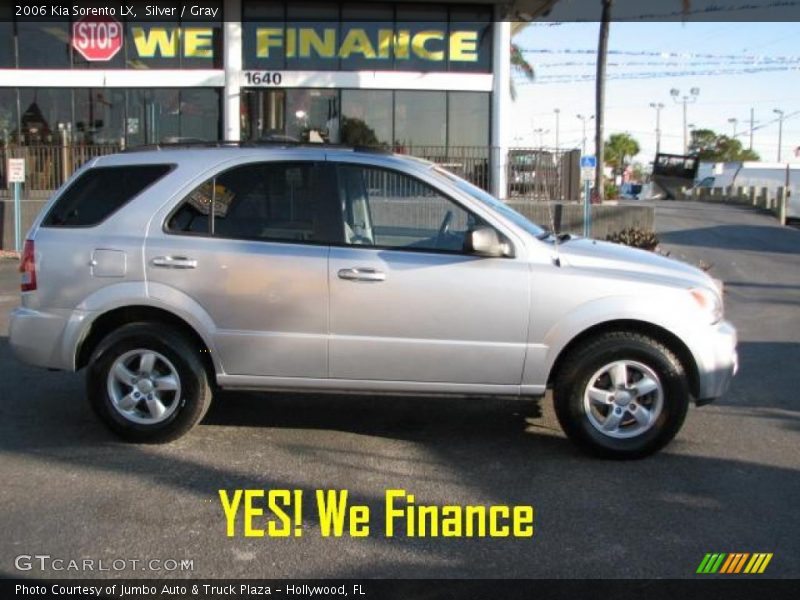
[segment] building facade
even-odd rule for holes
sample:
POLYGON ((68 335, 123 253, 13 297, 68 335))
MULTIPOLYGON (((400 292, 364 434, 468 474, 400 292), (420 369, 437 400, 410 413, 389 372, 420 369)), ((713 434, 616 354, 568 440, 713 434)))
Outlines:
POLYGON ((153 15, 146 2, 133 3, 134 14, 72 14, 58 19, 9 14, 0 19, 0 139, 4 146, 67 146, 121 148, 154 143, 229 140, 322 142, 385 147, 446 162, 453 156, 471 156, 474 160, 462 170, 474 180, 481 174, 490 188, 501 196, 505 194, 505 160, 508 136, 503 121, 509 105, 510 23, 497 20, 498 8, 493 2, 448 1, 418 3, 395 1, 208 0, 193 4, 192 14, 168 11, 153 15), (92 55, 92 49, 103 52, 101 58, 92 55))

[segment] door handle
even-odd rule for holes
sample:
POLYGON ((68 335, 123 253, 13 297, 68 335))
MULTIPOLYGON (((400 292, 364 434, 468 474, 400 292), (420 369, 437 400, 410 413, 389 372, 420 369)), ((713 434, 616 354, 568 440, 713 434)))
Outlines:
POLYGON ((156 267, 176 269, 195 269, 197 266, 197 260, 181 256, 160 256, 152 259, 151 264, 156 267))
POLYGON ((387 275, 383 272, 375 269, 367 268, 347 268, 338 271, 338 277, 341 279, 350 281, 377 282, 385 281, 387 275))

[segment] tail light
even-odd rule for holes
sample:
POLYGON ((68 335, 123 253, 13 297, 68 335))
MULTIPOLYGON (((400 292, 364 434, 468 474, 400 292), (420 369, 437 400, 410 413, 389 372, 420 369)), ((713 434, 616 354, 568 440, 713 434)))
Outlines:
POLYGON ((34 241, 29 239, 25 241, 19 269, 21 274, 21 292, 37 290, 37 286, 35 260, 35 254, 34 241))

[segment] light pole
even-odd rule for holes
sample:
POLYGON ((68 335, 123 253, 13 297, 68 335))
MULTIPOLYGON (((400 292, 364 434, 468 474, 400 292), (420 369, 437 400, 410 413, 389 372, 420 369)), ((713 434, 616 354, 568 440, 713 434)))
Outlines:
POLYGON ((674 102, 683 104, 683 128, 684 150, 684 155, 688 154, 688 143, 687 120, 687 106, 690 102, 692 103, 696 102, 700 92, 699 87, 694 87, 690 89, 690 94, 681 96, 680 90, 674 88, 669 91, 674 102))
POLYGON ((779 116, 779 125, 778 144, 777 161, 781 163, 781 157, 782 135, 782 128, 784 116, 784 110, 774 109, 773 112, 779 116))
POLYGON ((538 128, 534 130, 534 133, 539 135, 539 147, 540 151, 544 147, 543 138, 544 134, 550 133, 548 129, 538 128))
POLYGON ((560 120, 560 108, 554 109, 555 117, 555 147, 557 153, 560 146, 559 140, 560 120))
POLYGON ((583 125, 582 150, 582 155, 586 156, 586 145, 587 139, 586 130, 587 122, 588 122, 594 119, 594 115, 590 115, 586 116, 578 113, 577 118, 581 120, 583 125))
POLYGON ((736 118, 730 118, 729 117, 728 122, 732 124, 733 129, 733 133, 732 138, 735 139, 737 134, 737 129, 738 119, 736 118))
POLYGON ((656 154, 660 153, 661 134, 660 119, 660 111, 666 106, 662 103, 650 103, 650 107, 656 109, 656 154))

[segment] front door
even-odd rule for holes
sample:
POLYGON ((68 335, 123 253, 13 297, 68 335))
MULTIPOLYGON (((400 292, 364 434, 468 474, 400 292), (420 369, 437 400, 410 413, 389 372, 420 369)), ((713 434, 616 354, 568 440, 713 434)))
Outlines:
POLYGON ((330 376, 339 379, 468 384, 520 385, 525 354, 529 308, 529 274, 526 262, 513 258, 483 258, 463 252, 464 240, 468 228, 486 222, 426 183, 399 172, 369 166, 340 163, 336 168, 343 215, 344 245, 332 247, 329 262, 330 311, 330 376))

